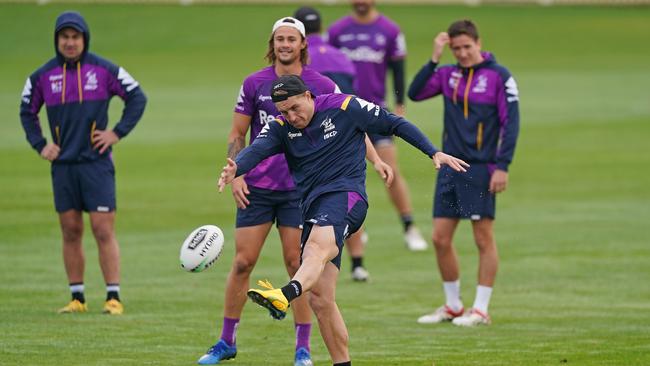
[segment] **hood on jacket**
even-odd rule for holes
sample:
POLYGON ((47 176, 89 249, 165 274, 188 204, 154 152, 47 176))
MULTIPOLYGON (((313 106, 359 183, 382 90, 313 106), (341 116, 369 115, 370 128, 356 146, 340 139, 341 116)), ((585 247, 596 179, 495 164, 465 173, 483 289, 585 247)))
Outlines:
POLYGON ((84 49, 81 56, 82 59, 88 51, 89 48, 90 34, 88 26, 83 16, 79 13, 74 11, 67 11, 62 13, 57 17, 54 34, 54 45, 57 58, 63 63, 65 60, 64 56, 59 52, 57 42, 57 36, 59 32, 65 28, 72 28, 82 33, 84 41, 84 49))

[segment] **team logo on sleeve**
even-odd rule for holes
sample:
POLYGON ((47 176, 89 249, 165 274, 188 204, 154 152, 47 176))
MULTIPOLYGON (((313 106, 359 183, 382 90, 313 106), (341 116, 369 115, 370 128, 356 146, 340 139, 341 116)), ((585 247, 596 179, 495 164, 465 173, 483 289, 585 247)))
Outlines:
POLYGON ((261 131, 259 133, 257 137, 258 138, 263 138, 268 136, 268 131, 269 133, 270 128, 268 123, 266 123, 263 127, 261 131))
POLYGON ((505 83, 507 98, 507 102, 514 102, 519 100, 519 95, 518 88, 516 82, 512 76, 505 83))
POLYGON ((362 109, 366 109, 369 112, 373 112, 374 109, 374 116, 378 116, 380 111, 380 107, 371 102, 369 102, 363 99, 357 98, 355 98, 359 104, 362 109))
POLYGON ((32 86, 30 78, 27 78, 26 82, 23 89, 21 97, 22 97, 22 101, 25 103, 30 103, 30 101, 32 86))
POLYGON ((125 88, 127 92, 129 92, 139 86, 139 84, 124 68, 120 67, 118 73, 118 79, 125 88))

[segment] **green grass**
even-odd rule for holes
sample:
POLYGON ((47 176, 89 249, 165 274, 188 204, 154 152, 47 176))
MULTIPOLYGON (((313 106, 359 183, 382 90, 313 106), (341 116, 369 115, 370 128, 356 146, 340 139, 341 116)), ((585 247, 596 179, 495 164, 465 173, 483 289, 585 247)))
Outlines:
MULTIPOLYGON (((409 49, 409 80, 430 55, 433 36, 456 18, 468 16, 478 21, 485 45, 516 75, 521 93, 522 129, 508 192, 499 197, 496 230, 501 256, 501 267, 491 307, 494 326, 477 329, 417 325, 415 319, 444 301, 432 249, 419 255, 404 250, 397 219, 376 176, 369 177, 371 207, 366 224, 371 238, 366 260, 374 281, 360 286, 349 281, 347 258, 339 282, 338 301, 349 327, 351 354, 356 365, 650 365, 650 231, 647 224, 650 218, 650 93, 649 8, 496 6, 486 7, 386 7, 382 9, 404 27, 409 49)), ((147 92, 151 102, 139 127, 115 148, 118 182, 118 235, 122 249, 122 293, 128 313, 114 319, 99 314, 104 290, 93 239, 87 234, 87 294, 91 313, 78 316, 58 316, 54 311, 69 299, 60 252, 60 235, 52 200, 48 166, 26 144, 18 117, 19 96, 26 76, 53 55, 52 30, 56 14, 70 6, 0 5, 0 188, 0 365, 191 365, 217 337, 220 325, 225 280, 233 254, 233 204, 230 195, 215 193, 216 170, 222 165, 233 106, 241 79, 262 66, 270 26, 274 20, 293 11, 292 7, 214 6, 76 5, 86 16, 92 31, 91 49, 126 67, 147 92), (194 227, 211 222, 223 228, 227 238, 222 260, 204 274, 188 274, 177 268, 180 243, 194 227)), ((292 321, 275 322, 257 308, 247 304, 238 336, 240 350, 234 365, 287 365, 293 355, 292 321)), ((400 142, 400 166, 411 187, 416 219, 427 236, 431 234, 430 215, 434 174, 421 154, 400 142)), ((477 256, 467 223, 461 224, 456 241, 462 268, 463 296, 468 306, 473 301, 477 256)), ((277 234, 271 235, 253 275, 280 284, 285 280, 277 234)), ((436 142, 440 141, 441 101, 408 104, 409 116, 436 142)), ((325 347, 315 331, 312 345, 317 366, 330 364, 325 347)), ((326 22, 346 13, 348 7, 322 7, 326 22)), ((116 100, 111 109, 112 122, 120 114, 121 104, 116 100)))

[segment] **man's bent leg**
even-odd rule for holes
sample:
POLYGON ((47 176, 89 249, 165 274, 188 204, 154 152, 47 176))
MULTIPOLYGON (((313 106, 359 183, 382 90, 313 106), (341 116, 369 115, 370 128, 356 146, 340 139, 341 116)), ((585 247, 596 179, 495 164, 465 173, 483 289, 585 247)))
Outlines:
POLYGON ((321 334, 332 359, 332 363, 338 363, 350 361, 348 345, 349 338, 347 329, 342 316, 336 303, 336 283, 339 272, 338 268, 329 261, 325 267, 317 283, 312 288, 310 294, 310 303, 318 319, 321 334))
POLYGON ((323 226, 313 225, 311 232, 303 250, 302 263, 300 267, 293 278, 293 280, 298 281, 302 286, 302 292, 309 291, 318 281, 327 263, 339 254, 339 250, 336 243, 335 235, 333 226, 323 226))

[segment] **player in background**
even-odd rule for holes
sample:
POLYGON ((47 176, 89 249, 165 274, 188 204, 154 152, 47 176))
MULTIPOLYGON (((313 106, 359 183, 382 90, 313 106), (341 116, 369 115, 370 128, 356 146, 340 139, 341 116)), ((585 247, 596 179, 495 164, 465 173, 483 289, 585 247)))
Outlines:
POLYGON ((469 20, 459 20, 450 25, 447 32, 441 32, 435 37, 432 58, 422 67, 409 87, 408 96, 416 102, 442 94, 444 103, 443 151, 458 156, 473 164, 466 174, 459 174, 443 167, 438 174, 433 211, 433 239, 447 303, 433 313, 419 318, 418 323, 437 323, 451 320, 455 325, 470 326, 490 323, 488 307, 498 267, 498 255, 493 230, 495 215, 495 195, 506 190, 508 183, 508 168, 513 158, 519 129, 519 101, 517 85, 509 71, 498 63, 491 53, 481 51, 481 43, 476 25, 469 20), (478 283, 475 300, 471 309, 465 313, 460 297, 459 266, 453 243, 453 236, 460 219, 471 219, 475 242, 479 251, 478 283), (458 64, 437 66, 444 49, 448 44, 458 64))
POLYGON ((282 116, 268 124, 253 143, 242 151, 235 161, 229 159, 222 172, 219 182, 220 191, 237 176, 245 174, 267 157, 284 152, 302 198, 302 217, 303 221, 301 266, 286 287, 274 289, 268 281, 258 281, 266 290, 250 289, 248 295, 253 301, 268 309, 275 319, 283 319, 290 303, 300 299, 302 294, 309 292, 309 301, 318 319, 320 331, 334 364, 338 366, 351 365, 348 347, 348 332, 335 300, 336 281, 338 276, 344 239, 363 225, 368 206, 365 188, 366 165, 364 159, 367 149, 365 144, 366 132, 397 135, 426 154, 438 168, 443 164, 450 164, 455 169, 463 171, 464 162, 436 150, 426 137, 411 123, 365 100, 344 94, 326 94, 314 98, 298 75, 289 75, 278 78, 272 85, 271 96, 282 116))
MULTIPOLYGON (((405 112, 404 104, 406 41, 398 25, 376 9, 374 0, 351 0, 353 14, 342 18, 331 25, 328 31, 328 42, 342 51, 353 61, 356 71, 354 88, 358 96, 385 108, 386 85, 385 85, 387 70, 392 70, 396 104, 394 110, 395 114, 403 116, 405 112)), ((371 135, 370 137, 381 159, 392 167, 395 175, 395 181, 388 190, 392 202, 399 214, 403 224, 405 241, 408 249, 415 251, 427 250, 428 245, 413 222, 411 199, 406 181, 399 173, 397 151, 391 136, 371 135)))
POLYGON ((102 312, 113 315, 122 314, 124 309, 119 297, 120 269, 120 255, 114 227, 116 207, 114 167, 111 154, 112 146, 117 143, 133 129, 143 114, 147 100, 139 85, 124 69, 94 54, 89 52, 90 28, 78 12, 64 12, 57 17, 54 33, 54 47, 57 55, 39 68, 27 79, 22 95, 20 117, 28 141, 43 159, 50 161, 55 207, 59 217, 63 240, 63 258, 72 298, 68 304, 59 310, 60 313, 75 313, 88 311, 84 294, 84 278, 85 260, 82 242, 83 230, 83 211, 88 212, 93 234, 97 242, 100 265, 106 285, 107 296, 102 312), (108 127, 108 110, 110 99, 116 95, 124 100, 125 106, 120 120, 111 131, 108 127), (52 141, 48 142, 43 134, 38 114, 44 103, 46 107, 52 141))
MULTIPOLYGON (((235 180, 232 185, 232 192, 237 208, 235 239, 236 252, 226 286, 222 331, 219 341, 198 360, 199 364, 215 364, 222 360, 234 358, 237 352, 236 333, 246 298, 246 291, 249 287, 249 278, 272 226, 276 222, 282 244, 284 261, 288 274, 293 277, 300 264, 300 236, 302 223, 300 211, 300 198, 283 153, 278 153, 262 161, 245 175, 235 180)), ((278 76, 292 74, 302 75, 312 94, 339 93, 338 87, 331 80, 306 66, 308 59, 304 26, 300 21, 290 17, 286 17, 275 22, 269 40, 266 58, 271 65, 248 76, 244 81, 238 96, 233 116, 231 131, 228 138, 228 158, 234 159, 245 146, 246 135, 250 129, 249 143, 254 142, 257 137, 279 113, 271 100, 270 85, 278 76)), ((311 313, 307 299, 301 299, 294 306, 296 341, 295 366, 312 366, 310 351, 311 313)), ((374 152, 369 150, 368 159, 376 162, 377 169, 383 169, 383 164, 374 152)), ((384 172, 389 175, 392 180, 392 172, 384 172)))
MULTIPOLYGON (((307 41, 310 58, 310 67, 333 80, 345 94, 356 94, 354 90, 355 66, 347 56, 341 51, 325 42, 320 34, 322 30, 321 26, 322 22, 320 13, 315 9, 311 7, 302 7, 295 12, 294 16, 304 24, 307 36, 307 41)), ((349 237, 346 244, 352 263, 351 269, 352 273, 352 279, 356 281, 367 281, 369 278, 369 273, 363 265, 364 245, 367 237, 362 228, 358 231, 349 237)))

